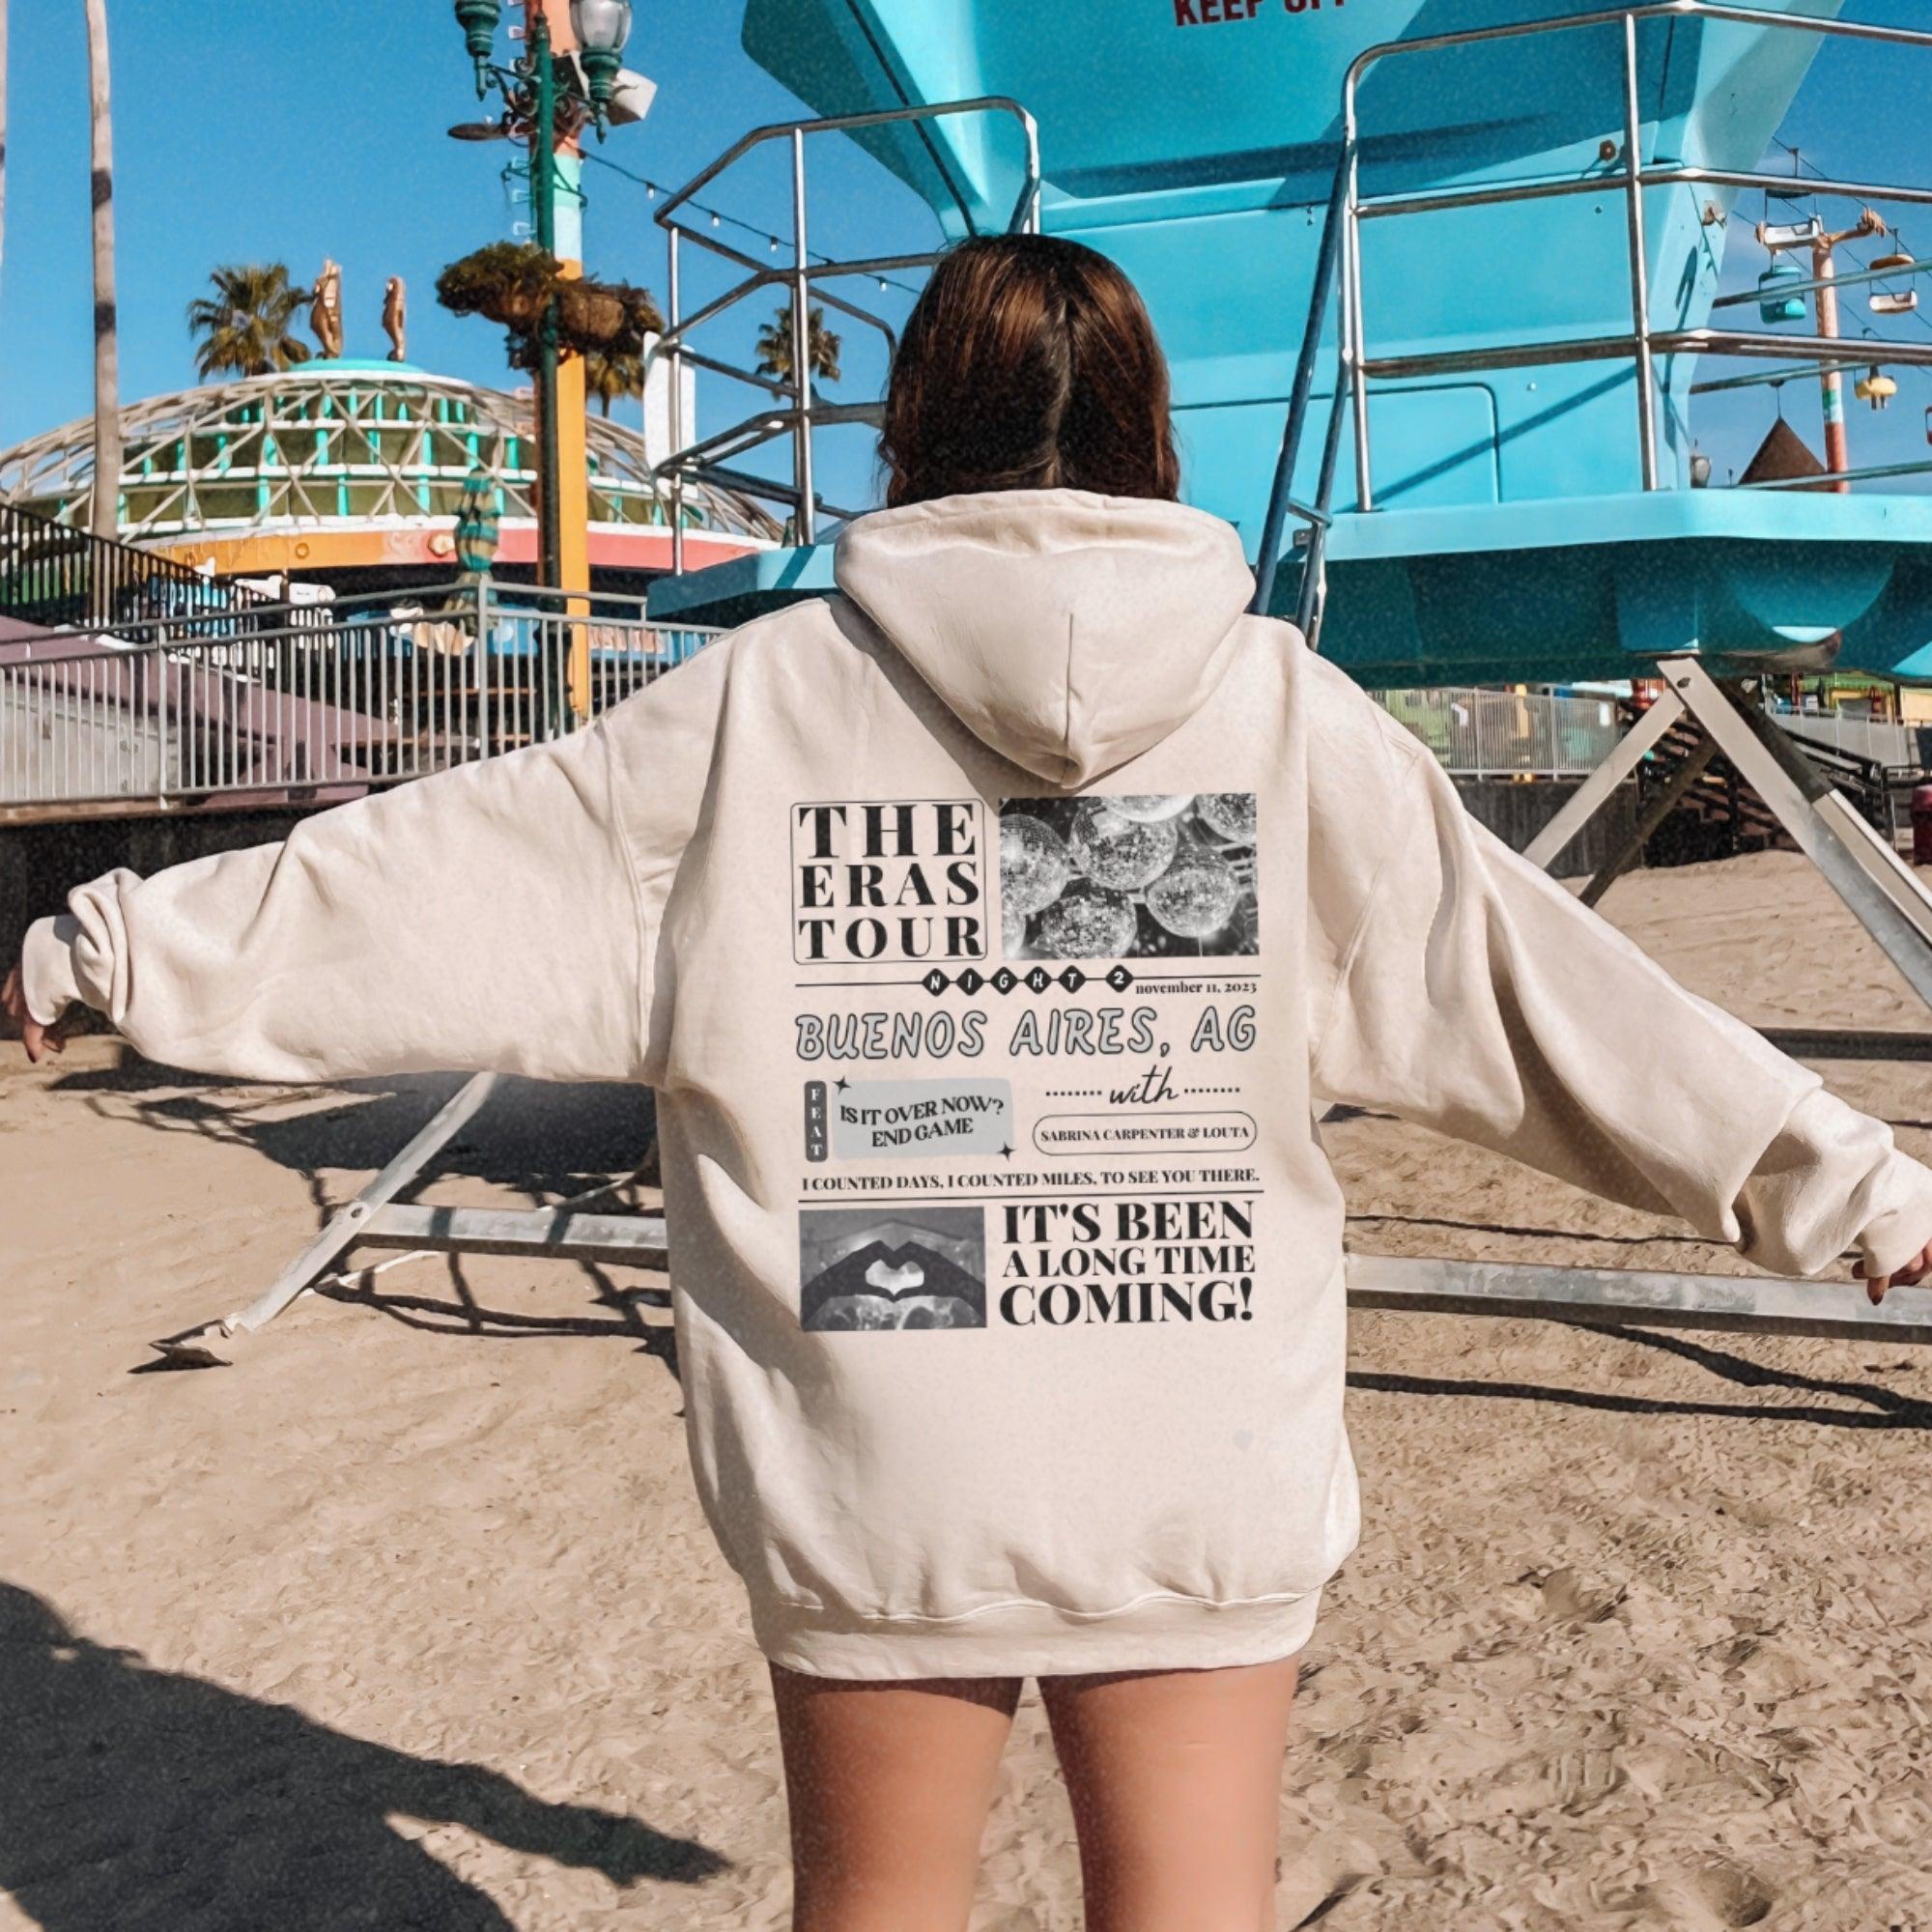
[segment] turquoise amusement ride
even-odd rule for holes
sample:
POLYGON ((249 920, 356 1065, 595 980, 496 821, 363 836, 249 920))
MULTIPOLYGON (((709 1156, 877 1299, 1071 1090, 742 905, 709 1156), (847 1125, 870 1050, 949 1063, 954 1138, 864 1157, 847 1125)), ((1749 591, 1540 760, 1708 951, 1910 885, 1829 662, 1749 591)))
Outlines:
MULTIPOLYGON (((1778 325, 1719 293, 1732 213, 1747 190, 1790 188, 1761 159, 1826 37, 1932 60, 1932 36, 1838 20, 1840 0, 1782 0, 1749 9, 1687 0, 1616 8, 1555 0, 749 0, 747 50, 928 200, 947 238, 1032 221, 1110 252, 1142 287, 1173 360, 1190 498, 1238 526, 1281 610, 1297 606, 1313 526, 1331 596, 1321 647, 1372 684, 1625 677, 1676 651, 1750 663, 1821 661, 1904 678, 1932 677, 1932 497, 1692 488, 1692 396, 1714 360, 1864 364, 1874 355, 1778 325), (1267 515, 1291 401, 1290 465, 1267 515)), ((665 608, 756 602, 823 581, 812 560, 781 554, 664 589, 665 608)), ((754 441, 838 416, 806 395, 673 457, 671 473, 724 469, 754 441)), ((1932 203, 1927 186, 1812 183, 1870 201, 1932 203)), ((676 355, 729 298, 676 318, 661 354, 676 355)), ((1784 317, 1806 314, 1809 283, 1780 255, 1784 317)), ((722 251, 672 199, 660 217, 676 239, 722 251)), ((1932 337, 1886 342, 1886 361, 1932 365, 1932 337)), ((816 299, 854 265, 807 261, 816 299)), ((744 258, 753 277, 788 284, 794 269, 744 258)), ((766 137, 803 143, 789 128, 751 136, 700 182, 766 137)))

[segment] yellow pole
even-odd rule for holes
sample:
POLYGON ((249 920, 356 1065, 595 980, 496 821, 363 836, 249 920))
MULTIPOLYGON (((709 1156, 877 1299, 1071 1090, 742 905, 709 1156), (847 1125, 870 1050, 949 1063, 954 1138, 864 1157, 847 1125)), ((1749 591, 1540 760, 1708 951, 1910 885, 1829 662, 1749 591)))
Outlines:
MULTIPOLYGON (((590 586, 587 526, 589 518, 584 360, 579 355, 569 355, 559 361, 556 385, 560 516, 560 582, 566 592, 587 592, 590 586)), ((590 632, 587 622, 571 626, 567 667, 567 689, 573 713, 581 721, 588 717, 591 708, 590 632)), ((571 596, 564 606, 571 617, 588 617, 590 607, 586 597, 571 596)), ((565 276, 581 276, 582 262, 566 258, 562 265, 565 276)))
MULTIPOLYGON (((559 518, 559 583, 563 591, 584 593, 590 589, 588 544, 589 504, 584 366, 582 356, 570 353, 559 358, 555 392, 559 518)), ((575 136, 559 141, 556 153, 557 189, 555 252, 564 278, 582 277, 582 151, 575 136)), ((569 628, 566 677, 569 701, 576 720, 587 719, 591 708, 590 632, 587 622, 576 622, 569 628)), ((566 5, 544 5, 554 52, 560 56, 577 48, 566 5)), ((567 596, 563 609, 571 618, 588 618, 590 607, 585 595, 567 596)))

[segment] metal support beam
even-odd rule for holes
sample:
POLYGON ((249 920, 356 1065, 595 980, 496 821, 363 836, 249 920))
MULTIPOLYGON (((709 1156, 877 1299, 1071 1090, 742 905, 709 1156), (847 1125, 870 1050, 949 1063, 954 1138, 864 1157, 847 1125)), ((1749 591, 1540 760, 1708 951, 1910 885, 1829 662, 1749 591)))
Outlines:
POLYGON ((1764 1334, 1789 1334, 1901 1344, 1932 1344, 1932 1289, 1894 1288, 1874 1307, 1861 1283, 1761 1276, 1711 1276, 1606 1268, 1557 1267, 1411 1257, 1350 1255, 1346 1269, 1351 1308, 1550 1319, 1595 1326, 1637 1325, 1764 1334))
POLYGON ((1932 1007, 1932 894, 1804 757, 1803 752, 1762 713, 1737 703, 1696 657, 1672 657, 1659 661, 1671 686, 1735 767, 1776 816, 1919 997, 1932 1007))
MULTIPOLYGON (((1263 616, 1269 615, 1288 515, 1293 501, 1293 469, 1310 403, 1323 325, 1331 302, 1350 179, 1346 148, 1334 179, 1318 253, 1314 291, 1292 390, 1281 447, 1264 516, 1257 561, 1255 593, 1248 610, 1263 616)), ((1339 388, 1330 407, 1331 421, 1343 409, 1339 388)))
POLYGON ((1632 776, 1653 749, 1685 715, 1684 704, 1674 692, 1667 692, 1653 703, 1525 849, 1524 855, 1532 864, 1547 869, 1565 850, 1625 781, 1632 776))
POLYGON ((1761 1035, 1779 1050, 1795 1058, 1812 1060, 1886 1061, 1902 1063, 1932 1061, 1932 1034, 1860 1030, 1854 1031, 1801 1029, 1759 1028, 1761 1035))
MULTIPOLYGON (((1480 1262, 1351 1254, 1347 1266, 1350 1308, 1546 1319, 1597 1326, 1632 1325, 1837 1338, 1898 1344, 1932 1344, 1932 1289, 1895 1288, 1875 1307, 1860 1283, 1480 1262)), ((1693 656, 1662 660, 1670 687, 1525 853, 1545 867, 1561 853, 1654 745, 1687 715, 1704 729, 1703 757, 1720 750, 1791 833, 1909 981, 1932 1004, 1932 897, 1915 874, 1768 718, 1725 689, 1693 656)), ((1848 1057, 1911 1061, 1932 1058, 1932 1035, 1804 1031, 1768 1035, 1780 1049, 1812 1058, 1848 1057)), ((1694 753, 1673 780, 1700 759, 1694 753)))
POLYGON ((1641 853, 1646 843, 1707 770, 1716 754, 1716 742, 1705 732, 1691 751, 1685 755, 1636 819, 1625 839, 1604 864, 1579 895, 1584 904, 1595 908, 1615 881, 1641 853))
POLYGON ((359 1245, 408 1251, 478 1253, 651 1268, 667 1265, 667 1235, 664 1217, 595 1214, 558 1209, 517 1210, 409 1205, 385 1207, 372 1215, 355 1237, 359 1245))
POLYGON ((164 1354, 185 1359, 207 1358, 206 1342, 254 1333, 273 1320, 360 1238, 379 1208, 384 1208, 432 1161, 487 1101, 498 1082, 496 1074, 480 1074, 470 1078, 432 1119, 327 1225, 289 1264, 269 1290, 245 1308, 153 1345, 164 1354))

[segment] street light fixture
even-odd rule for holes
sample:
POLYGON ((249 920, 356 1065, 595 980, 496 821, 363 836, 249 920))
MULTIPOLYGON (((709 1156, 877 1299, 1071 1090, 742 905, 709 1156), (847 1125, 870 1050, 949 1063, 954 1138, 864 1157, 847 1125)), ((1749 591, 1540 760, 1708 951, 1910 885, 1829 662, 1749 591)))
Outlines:
POLYGON ((500 15, 500 0, 455 0, 455 15, 465 34, 466 44, 475 70, 476 91, 479 99, 486 97, 489 85, 491 58, 496 31, 500 15))
POLYGON ((632 10, 629 0, 570 0, 571 26, 579 47, 579 58, 601 133, 630 30, 632 10))
MULTIPOLYGON (((494 41, 501 14, 501 0, 454 0, 453 10, 475 71, 478 99, 487 98, 493 80, 514 106, 534 107, 547 72, 554 107, 587 113, 602 137, 608 127, 613 96, 627 82, 620 61, 632 25, 631 0, 570 0, 571 31, 578 44, 574 58, 559 62, 553 52, 548 23, 540 7, 531 7, 526 53, 513 70, 502 69, 494 62, 494 41)), ((651 87, 639 75, 627 78, 647 90, 643 101, 623 118, 641 119, 651 87)))
MULTIPOLYGON (((579 48, 574 62, 554 55, 545 5, 526 0, 526 27, 523 53, 510 68, 496 64, 493 45, 502 11, 500 0, 453 0, 453 11, 476 73, 478 98, 486 98, 493 84, 502 96, 505 113, 497 123, 463 123, 448 131, 459 140, 488 140, 502 134, 527 138, 535 245, 553 259, 556 253, 557 143, 588 117, 604 137, 615 89, 623 78, 619 59, 632 23, 630 0, 570 0, 570 23, 579 48)), ((563 522, 559 492, 557 367, 559 358, 557 302, 553 291, 536 328, 535 393, 539 449, 538 582, 548 587, 562 588, 563 522)), ((626 118, 640 119, 650 98, 647 90, 626 118)))

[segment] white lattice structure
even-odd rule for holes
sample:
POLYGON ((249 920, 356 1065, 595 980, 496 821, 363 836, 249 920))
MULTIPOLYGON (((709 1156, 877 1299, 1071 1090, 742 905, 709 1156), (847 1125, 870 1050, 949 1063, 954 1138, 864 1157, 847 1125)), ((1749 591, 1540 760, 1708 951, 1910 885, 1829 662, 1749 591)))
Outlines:
MULTIPOLYGON (((127 540, 178 553, 197 540, 300 538, 331 533, 376 541, 312 547, 345 563, 412 561, 411 544, 384 540, 384 534, 445 529, 460 511, 463 479, 479 464, 497 479, 497 514, 507 530, 533 520, 535 436, 530 399, 399 364, 345 360, 314 362, 282 372, 150 399, 125 410, 120 534, 127 540)), ((668 529, 668 507, 651 481, 642 434, 592 412, 586 422, 593 558, 598 535, 668 529)), ((64 522, 84 522, 93 481, 92 423, 82 418, 0 451, 0 497, 64 522)), ((736 540, 735 549, 763 546, 780 535, 773 519, 744 497, 714 489, 684 496, 686 529, 736 540)), ((247 567, 274 567, 273 541, 248 558, 247 567)))

